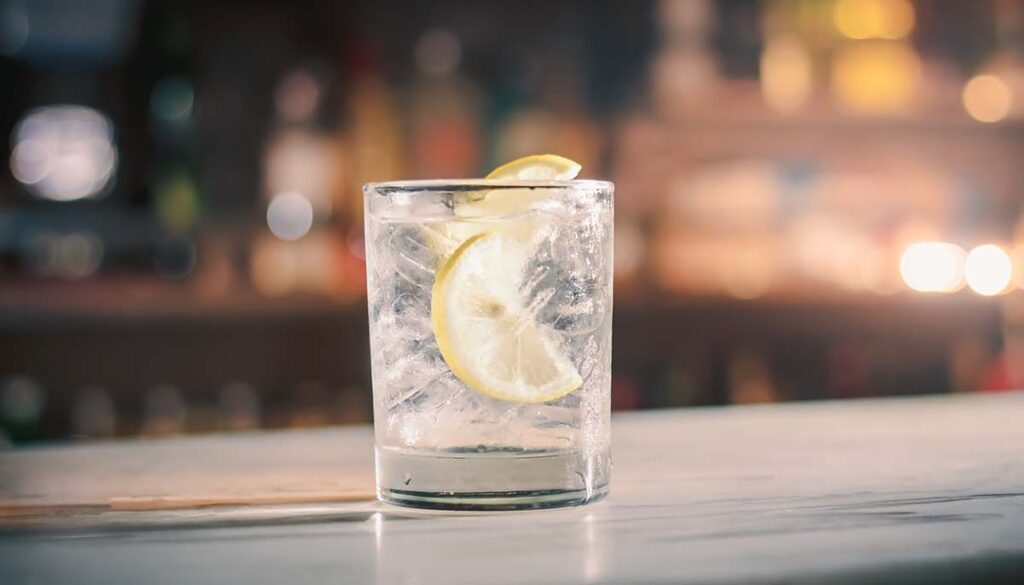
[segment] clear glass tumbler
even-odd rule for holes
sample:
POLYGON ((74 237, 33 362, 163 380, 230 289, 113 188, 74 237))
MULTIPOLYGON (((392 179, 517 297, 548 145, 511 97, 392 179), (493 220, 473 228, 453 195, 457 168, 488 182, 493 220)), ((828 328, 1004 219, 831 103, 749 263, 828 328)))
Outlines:
POLYGON ((378 182, 365 185, 366 251, 378 494, 382 501, 413 507, 472 510, 525 509, 584 504, 607 494, 610 472, 609 444, 613 245, 613 184, 587 180, 541 182, 480 180, 378 182))

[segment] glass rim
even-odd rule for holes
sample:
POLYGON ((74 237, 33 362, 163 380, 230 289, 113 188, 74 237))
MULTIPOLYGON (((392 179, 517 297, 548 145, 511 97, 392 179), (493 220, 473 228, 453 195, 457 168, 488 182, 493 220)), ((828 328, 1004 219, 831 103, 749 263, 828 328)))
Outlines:
POLYGON ((418 191, 469 191, 483 189, 514 189, 518 188, 581 189, 599 190, 603 189, 614 190, 614 183, 610 181, 590 179, 554 180, 483 179, 482 179, 442 179, 408 180, 373 182, 365 183, 362 188, 364 193, 387 191, 403 192, 418 191))

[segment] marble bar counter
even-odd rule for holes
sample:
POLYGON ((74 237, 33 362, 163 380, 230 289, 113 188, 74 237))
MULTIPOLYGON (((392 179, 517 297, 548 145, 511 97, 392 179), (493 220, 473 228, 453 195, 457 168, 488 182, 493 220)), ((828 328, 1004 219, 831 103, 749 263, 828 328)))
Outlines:
POLYGON ((1024 393, 1006 393, 673 410, 626 413, 613 417, 613 478, 611 495, 599 503, 572 509, 488 514, 426 512, 385 506, 372 500, 372 429, 354 427, 32 447, 0 451, 0 584, 291 583, 749 583, 915 583, 1024 582, 1024 393))

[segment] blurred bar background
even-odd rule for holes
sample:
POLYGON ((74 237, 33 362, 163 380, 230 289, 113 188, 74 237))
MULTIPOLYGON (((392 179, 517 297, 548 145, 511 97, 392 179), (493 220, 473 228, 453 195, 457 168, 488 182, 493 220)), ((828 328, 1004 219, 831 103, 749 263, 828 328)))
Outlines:
POLYGON ((497 164, 528 153, 553 152, 581 161, 586 177, 611 178, 617 185, 613 406, 619 409, 1004 390, 1024 383, 1024 1, 736 0, 355 1, 266 1, 0 0, 0 442, 168 434, 365 422, 371 418, 360 186, 374 180, 481 176, 497 164))

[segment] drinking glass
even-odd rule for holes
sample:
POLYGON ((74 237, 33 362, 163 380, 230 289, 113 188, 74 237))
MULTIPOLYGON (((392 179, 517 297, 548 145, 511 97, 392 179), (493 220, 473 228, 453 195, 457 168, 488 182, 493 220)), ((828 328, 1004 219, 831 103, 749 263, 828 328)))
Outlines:
POLYGON ((610 474, 610 387, 613 256, 613 184, 599 180, 521 181, 475 179, 371 183, 364 186, 369 315, 378 497, 388 503, 424 508, 471 510, 530 509, 584 504, 607 494, 610 474), (481 309, 472 298, 499 299, 481 309))

